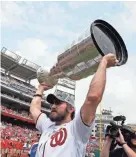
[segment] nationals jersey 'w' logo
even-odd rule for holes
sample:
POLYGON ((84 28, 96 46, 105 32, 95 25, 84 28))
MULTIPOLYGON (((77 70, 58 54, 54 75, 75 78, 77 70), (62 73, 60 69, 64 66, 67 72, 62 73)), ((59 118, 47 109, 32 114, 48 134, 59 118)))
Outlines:
POLYGON ((66 140, 67 136, 67 132, 66 128, 62 128, 60 129, 59 130, 59 131, 55 133, 55 134, 51 136, 51 140, 50 145, 52 147, 60 146, 64 144, 66 140))

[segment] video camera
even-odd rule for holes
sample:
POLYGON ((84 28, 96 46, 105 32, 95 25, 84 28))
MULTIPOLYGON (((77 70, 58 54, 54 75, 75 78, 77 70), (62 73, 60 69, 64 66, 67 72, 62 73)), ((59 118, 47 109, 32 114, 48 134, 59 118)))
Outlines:
POLYGON ((115 139, 115 138, 119 136, 119 129, 120 129, 122 134, 123 134, 125 141, 128 142, 131 140, 129 139, 136 138, 136 132, 130 127, 126 125, 124 125, 126 118, 125 116, 117 116, 112 119, 114 120, 110 122, 110 126, 109 124, 106 129, 106 134, 105 136, 109 135, 107 136, 111 136, 109 137, 113 139, 110 150, 113 150, 117 144, 119 145, 121 145, 117 143, 115 139))
POLYGON ((112 138, 114 139, 119 136, 119 129, 120 129, 124 137, 124 138, 126 141, 131 138, 136 137, 136 134, 134 130, 132 130, 132 128, 126 125, 124 125, 126 118, 125 116, 117 116, 112 119, 114 120, 109 123, 111 124, 107 126, 106 131, 106 135, 108 135, 112 138))

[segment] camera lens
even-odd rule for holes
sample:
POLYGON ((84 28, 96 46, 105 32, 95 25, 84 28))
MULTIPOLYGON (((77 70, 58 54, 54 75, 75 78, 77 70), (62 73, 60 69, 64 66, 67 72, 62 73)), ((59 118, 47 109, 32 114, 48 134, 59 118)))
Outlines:
POLYGON ((112 127, 110 130, 110 134, 112 138, 113 136, 113 138, 118 136, 118 129, 112 127))

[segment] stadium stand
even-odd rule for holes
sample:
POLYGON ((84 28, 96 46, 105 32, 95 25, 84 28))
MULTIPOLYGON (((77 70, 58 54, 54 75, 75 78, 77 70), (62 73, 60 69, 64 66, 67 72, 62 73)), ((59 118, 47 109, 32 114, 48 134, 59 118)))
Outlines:
MULTIPOLYGON (((30 84, 31 80, 36 78, 36 72, 40 66, 37 65, 25 59, 23 59, 18 55, 15 53, 10 51, 5 48, 2 48, 1 53, 1 82, 0 80, 1 86, 1 125, 0 129, 1 133, 1 155, 2 157, 9 156, 7 157, 14 156, 20 156, 24 157, 28 156, 28 152, 32 144, 38 140, 39 133, 35 128, 34 123, 29 113, 29 109, 30 103, 34 94, 36 90, 36 88, 30 84), (22 62, 20 64, 21 58, 22 62)), ((47 116, 50 110, 50 106, 45 100, 45 96, 42 101, 42 112, 46 112, 47 116)))
POLYGON ((32 119, 28 112, 17 109, 18 110, 13 110, 12 108, 8 108, 5 106, 1 105, 1 110, 3 113, 7 113, 21 117, 29 119, 33 120, 32 119))

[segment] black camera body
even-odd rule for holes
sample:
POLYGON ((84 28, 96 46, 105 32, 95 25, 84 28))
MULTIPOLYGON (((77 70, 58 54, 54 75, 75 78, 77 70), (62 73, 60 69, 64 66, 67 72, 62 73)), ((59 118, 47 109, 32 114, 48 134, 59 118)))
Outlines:
POLYGON ((111 136, 109 137, 113 139, 110 149, 110 151, 114 149, 115 148, 117 144, 120 145, 119 143, 117 143, 115 139, 119 136, 119 130, 120 128, 121 132, 123 135, 126 142, 130 143, 130 141, 132 138, 136 138, 136 133, 133 129, 132 131, 132 128, 126 125, 124 125, 126 118, 125 116, 117 116, 112 119, 114 120, 110 122, 110 126, 109 124, 106 129, 106 134, 105 136, 109 135, 107 136, 111 136))
POLYGON ((120 129, 126 141, 127 141, 128 137, 130 139, 131 137, 132 139, 134 135, 135 137, 135 131, 131 129, 132 128, 126 125, 124 125, 126 118, 125 116, 117 116, 112 119, 114 120, 109 123, 111 124, 107 126, 106 130, 106 134, 110 136, 110 137, 114 139, 119 136, 119 129, 120 129))

